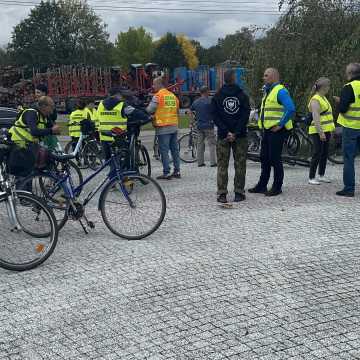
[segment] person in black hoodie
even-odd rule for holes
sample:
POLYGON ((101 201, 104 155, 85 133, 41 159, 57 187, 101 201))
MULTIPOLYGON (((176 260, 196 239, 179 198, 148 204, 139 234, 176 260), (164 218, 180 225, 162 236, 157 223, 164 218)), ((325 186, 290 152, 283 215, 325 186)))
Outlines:
POLYGON ((239 86, 235 84, 235 72, 232 70, 227 70, 224 75, 224 80, 225 84, 215 95, 212 100, 212 108, 214 121, 218 129, 217 154, 218 162, 217 185, 218 202, 223 203, 227 202, 228 169, 231 149, 232 150, 234 159, 235 174, 234 185, 235 197, 234 201, 239 202, 245 200, 246 154, 247 156, 247 128, 250 111, 249 97, 243 91, 239 86))

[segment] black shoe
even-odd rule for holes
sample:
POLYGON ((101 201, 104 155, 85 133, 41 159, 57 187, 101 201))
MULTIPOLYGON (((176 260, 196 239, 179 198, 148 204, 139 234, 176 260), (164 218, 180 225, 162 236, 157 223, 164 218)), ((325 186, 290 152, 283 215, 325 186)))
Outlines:
POLYGON ((240 202, 246 200, 246 198, 245 194, 241 193, 235 193, 234 203, 235 202, 240 202))
POLYGON ((199 165, 197 166, 199 167, 205 167, 207 165, 204 163, 199 165))
POLYGON ((259 194, 263 194, 267 193, 267 189, 265 188, 261 188, 257 186, 254 187, 247 190, 249 191, 247 192, 252 193, 259 194))
POLYGON ((348 192, 344 190, 336 192, 336 195, 346 197, 354 197, 354 192, 348 192))
POLYGON ((217 164, 216 163, 209 166, 213 168, 218 166, 217 165, 217 164))
POLYGON ((181 179, 181 174, 178 172, 174 172, 171 176, 171 178, 181 179))
POLYGON ((217 201, 217 202, 222 203, 227 203, 227 198, 226 194, 222 194, 218 196, 217 201))
POLYGON ((272 189, 268 191, 265 194, 265 196, 270 197, 277 196, 281 194, 282 194, 282 190, 281 189, 279 190, 272 189))
POLYGON ((170 175, 160 175, 159 177, 158 175, 156 179, 161 180, 171 180, 172 178, 172 176, 170 175))

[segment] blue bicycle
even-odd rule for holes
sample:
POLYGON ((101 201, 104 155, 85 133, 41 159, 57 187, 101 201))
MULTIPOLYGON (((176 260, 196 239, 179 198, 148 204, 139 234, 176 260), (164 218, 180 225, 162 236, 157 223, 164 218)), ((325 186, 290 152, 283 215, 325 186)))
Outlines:
MULTIPOLYGON (((82 181, 79 186, 74 185, 68 162, 76 157, 76 150, 71 154, 51 154, 52 160, 63 163, 62 171, 56 173, 46 170, 32 174, 21 182, 20 187, 26 189, 31 189, 32 193, 44 199, 55 215, 59 230, 65 225, 68 220, 79 221, 85 233, 94 228, 96 224, 89 220, 85 213, 86 206, 101 189, 98 204, 98 209, 101 213, 102 219, 110 231, 119 237, 131 240, 137 240, 147 237, 156 231, 163 221, 166 211, 166 198, 161 188, 155 180, 134 170, 128 170, 129 151, 123 148, 120 152, 115 144, 127 134, 117 132, 110 132, 115 139, 111 152, 111 157, 98 169, 82 181), (84 187, 107 168, 111 168, 109 172, 94 190, 90 191, 84 200, 80 201, 79 197, 84 187)), ((80 141, 78 146, 82 146, 80 141)))

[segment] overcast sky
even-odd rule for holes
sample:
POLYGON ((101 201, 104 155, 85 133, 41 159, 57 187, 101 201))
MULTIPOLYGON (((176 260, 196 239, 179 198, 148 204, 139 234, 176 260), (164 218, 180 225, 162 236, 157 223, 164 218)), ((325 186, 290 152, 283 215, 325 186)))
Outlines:
MULTIPOLYGON (((157 38, 168 31, 178 33, 182 33, 201 42, 206 47, 215 44, 218 38, 247 26, 253 25, 267 26, 275 23, 278 18, 277 0, 255 0, 251 1, 239 0, 211 0, 207 1, 201 0, 196 1, 186 0, 156 0, 152 1, 142 0, 88 0, 89 4, 94 7, 95 11, 108 25, 108 30, 113 41, 117 33, 127 30, 129 26, 137 27, 142 25, 157 38), (136 11, 156 11, 154 12, 127 12, 129 6, 136 11), (204 13, 205 10, 212 11, 217 14, 204 13), (180 13, 173 9, 180 9, 186 13, 180 13), (103 10, 104 6, 111 10, 103 10), (193 12, 198 10, 200 13, 193 12)), ((1 1, 0 22, 1 26, 0 39, 0 44, 5 46, 10 40, 13 27, 29 14, 31 6, 11 4, 11 0, 1 1)), ((18 0, 16 2, 36 3, 40 0, 18 0)))

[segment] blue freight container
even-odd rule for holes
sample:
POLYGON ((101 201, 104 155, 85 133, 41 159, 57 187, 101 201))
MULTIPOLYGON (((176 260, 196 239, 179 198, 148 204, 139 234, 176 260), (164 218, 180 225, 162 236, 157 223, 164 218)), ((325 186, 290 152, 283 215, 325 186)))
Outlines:
POLYGON ((198 90, 203 86, 207 86, 208 87, 210 86, 209 79, 210 74, 209 73, 209 67, 206 65, 201 65, 195 70, 194 75, 195 73, 195 89, 198 90))
POLYGON ((188 81, 188 77, 187 68, 185 67, 179 67, 174 69, 174 82, 176 82, 178 80, 184 80, 185 82, 181 87, 181 91, 187 91, 189 90, 188 81))
POLYGON ((215 68, 210 68, 209 71, 209 86, 211 91, 216 91, 216 75, 217 73, 215 68))
POLYGON ((187 70, 187 85, 188 91, 192 91, 194 90, 195 82, 195 72, 191 70, 187 70))
POLYGON ((244 81, 245 69, 239 67, 235 69, 235 72, 236 84, 243 89, 244 89, 244 81))

